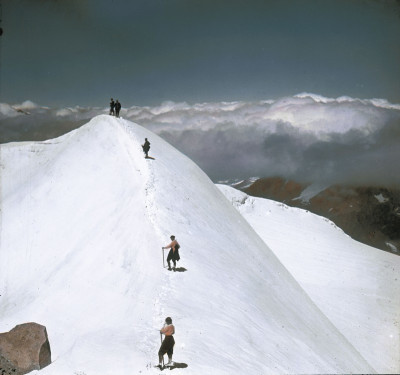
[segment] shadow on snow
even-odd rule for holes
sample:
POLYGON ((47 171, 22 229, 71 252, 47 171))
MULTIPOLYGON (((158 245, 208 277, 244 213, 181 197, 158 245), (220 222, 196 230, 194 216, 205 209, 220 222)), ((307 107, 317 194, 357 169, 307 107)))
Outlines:
POLYGON ((183 267, 179 267, 177 268, 174 269, 176 270, 172 269, 168 269, 169 271, 178 272, 186 272, 187 270, 187 269, 183 267))
POLYGON ((185 363, 180 363, 174 362, 174 365, 172 366, 167 367, 165 366, 161 368, 159 366, 155 366, 157 367, 162 371, 167 369, 172 370, 178 368, 183 369, 181 368, 186 368, 189 366, 185 363))

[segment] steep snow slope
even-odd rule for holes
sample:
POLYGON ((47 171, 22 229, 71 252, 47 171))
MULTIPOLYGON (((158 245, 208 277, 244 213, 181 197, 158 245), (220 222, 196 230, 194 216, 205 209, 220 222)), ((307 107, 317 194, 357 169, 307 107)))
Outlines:
POLYGON ((45 375, 158 373, 152 366, 156 361, 160 337, 158 331, 167 315, 172 317, 177 328, 174 360, 188 364, 188 368, 174 373, 206 374, 263 373, 313 373, 374 372, 370 365, 320 311, 255 232, 217 188, 195 164, 157 136, 133 123, 103 115, 95 118, 88 124, 60 138, 45 142, 1 145, 1 191, 2 213, 0 260, 0 331, 7 331, 18 323, 34 321, 47 325, 54 363, 40 372, 45 375), (161 246, 166 245, 170 234, 175 234, 182 245, 180 266, 187 268, 186 272, 170 272, 162 268, 161 246), (145 160, 140 145, 148 137, 156 160, 145 160))
POLYGON ((400 373, 400 346, 399 342, 400 332, 399 324, 400 318, 400 257, 379 250, 354 241, 328 220, 301 209, 289 207, 283 204, 266 199, 250 197, 239 191, 227 186, 219 185, 220 189, 259 234, 324 313, 379 373, 400 373))

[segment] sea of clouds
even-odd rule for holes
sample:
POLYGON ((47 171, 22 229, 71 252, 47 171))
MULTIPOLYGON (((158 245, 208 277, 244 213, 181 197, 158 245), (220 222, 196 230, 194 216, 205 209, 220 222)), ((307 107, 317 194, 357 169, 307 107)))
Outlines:
MULTIPOLYGON (((189 104, 185 103, 165 102, 158 106, 133 106, 122 109, 121 116, 152 130, 196 162, 214 181, 231 181, 255 177, 268 177, 279 176, 302 182, 311 182, 324 185, 339 184, 375 185, 400 188, 400 170, 398 161, 400 157, 400 104, 393 104, 381 99, 363 100, 349 97, 327 98, 312 94, 304 93, 298 95, 272 100, 249 102, 244 101, 189 104)), ((0 142, 50 139, 65 133, 85 123, 95 115, 108 113, 108 107, 90 108, 77 107, 71 108, 47 108, 28 101, 21 104, 0 104, 0 142)))

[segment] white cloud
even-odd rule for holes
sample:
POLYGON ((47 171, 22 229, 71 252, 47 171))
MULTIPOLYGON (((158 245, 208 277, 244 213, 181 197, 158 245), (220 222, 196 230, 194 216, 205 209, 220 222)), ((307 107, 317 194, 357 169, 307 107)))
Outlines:
POLYGON ((0 103, 0 119, 5 118, 14 117, 19 115, 20 113, 14 108, 10 105, 5 103, 0 103))
MULTIPOLYGON (((199 164, 214 180, 244 178, 255 176, 279 176, 301 180, 325 183, 341 182, 379 184, 400 184, 400 177, 396 169, 399 157, 398 145, 400 141, 400 105, 390 103, 383 99, 373 99, 369 100, 345 97, 327 98, 314 94, 302 93, 291 97, 286 97, 273 101, 239 102, 217 102, 190 104, 185 102, 179 103, 168 101, 153 107, 148 106, 123 108, 121 116, 137 123, 160 135, 199 164)), ((83 108, 47 109, 37 106, 30 110, 31 116, 17 117, 26 124, 30 123, 36 134, 41 133, 46 138, 45 132, 68 122, 67 130, 77 123, 87 120, 98 114, 107 113, 109 108, 83 108), (48 123, 41 131, 36 130, 40 121, 48 123), (40 120, 31 121, 41 112, 40 120)))

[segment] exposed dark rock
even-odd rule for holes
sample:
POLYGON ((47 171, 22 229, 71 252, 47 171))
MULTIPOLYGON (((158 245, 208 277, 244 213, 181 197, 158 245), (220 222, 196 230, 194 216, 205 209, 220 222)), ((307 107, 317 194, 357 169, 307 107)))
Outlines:
POLYGON ((331 220, 346 233, 354 239, 374 247, 400 255, 400 190, 378 187, 332 186, 325 189, 306 201, 298 199, 307 185, 285 180, 278 177, 260 179, 242 191, 250 195, 276 200, 292 206, 306 209, 314 213, 325 217, 331 220))
POLYGON ((10 374, 18 375, 22 375, 23 373, 17 370, 15 365, 7 359, 1 355, 0 356, 0 375, 12 375, 10 374))
POLYGON ((277 200, 281 202, 286 203, 300 196, 301 192, 309 185, 305 184, 301 184, 294 181, 284 179, 279 177, 273 178, 262 178, 256 181, 244 190, 247 194, 254 196, 267 198, 277 200))
POLYGON ((0 334, 0 375, 7 374, 22 375, 34 370, 39 370, 45 367, 51 363, 51 352, 46 329, 45 327, 36 323, 26 323, 17 326, 8 332, 0 334))

